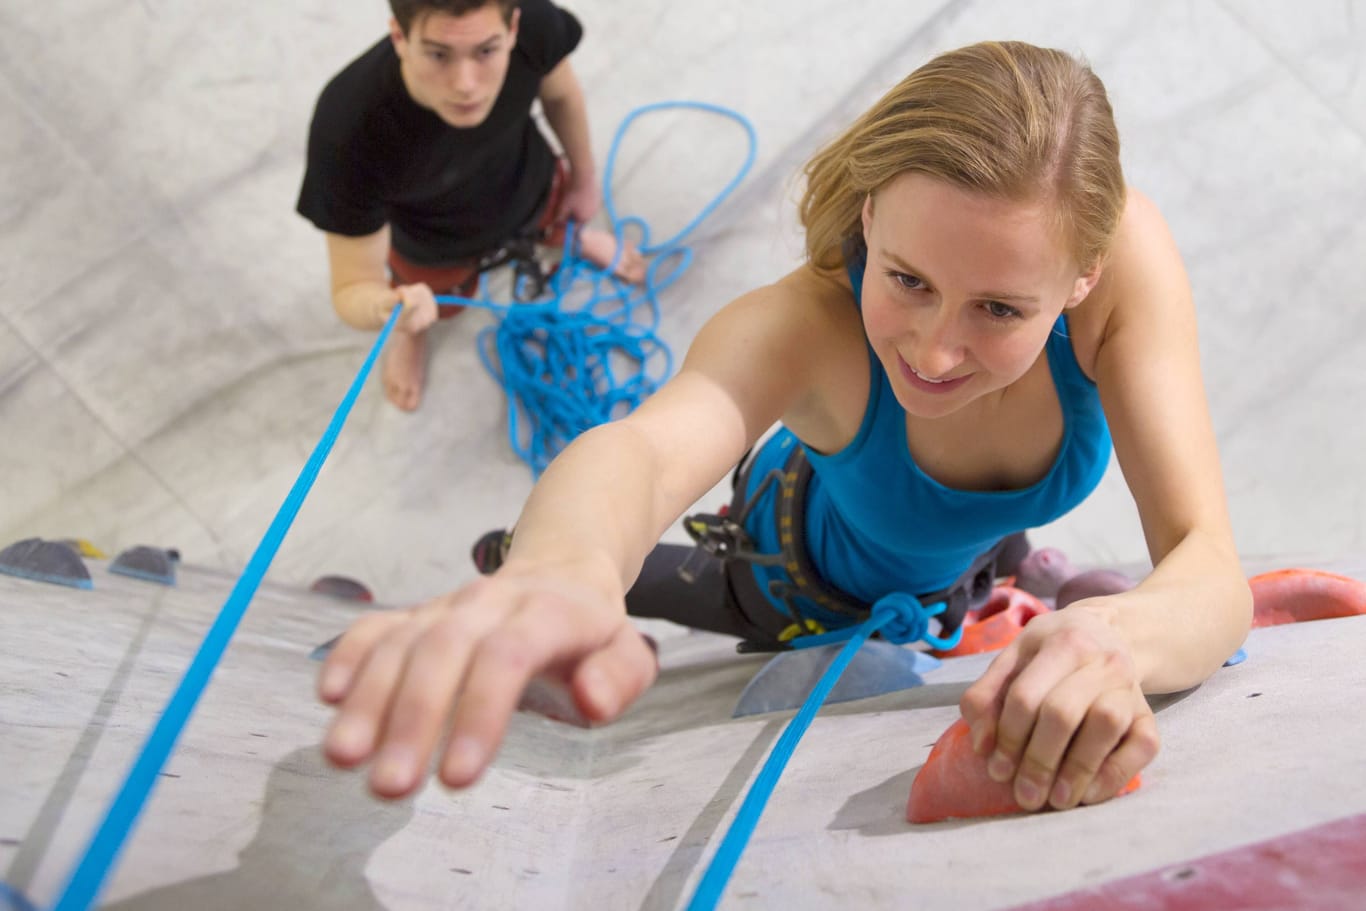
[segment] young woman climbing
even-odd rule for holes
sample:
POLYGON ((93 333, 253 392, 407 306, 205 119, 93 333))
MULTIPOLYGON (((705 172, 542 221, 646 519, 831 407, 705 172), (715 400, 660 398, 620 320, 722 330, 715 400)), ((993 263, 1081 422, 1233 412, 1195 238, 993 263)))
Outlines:
POLYGON ((871 602, 896 591, 945 605, 939 629, 951 633, 988 578, 1020 558, 1021 531, 1057 518, 1081 502, 1101 480, 1113 445, 1140 514, 1155 570, 1131 591, 1083 600, 1033 620, 961 698, 974 748, 1025 809, 1099 802, 1116 794, 1158 752, 1158 731, 1144 695, 1188 688, 1208 677, 1237 648, 1249 628, 1251 599, 1235 550, 1199 367, 1192 297, 1178 252, 1155 205, 1122 179, 1117 133, 1103 85, 1086 65, 1063 53, 1018 43, 983 43, 941 55, 911 74, 809 163, 800 216, 806 231, 806 262, 786 277, 735 300, 704 325, 677 376, 631 416, 585 433, 548 468, 525 505, 505 557, 487 541, 489 575, 418 607, 363 617, 348 631, 321 671, 319 695, 339 709, 324 746, 331 761, 346 768, 372 760, 369 785, 379 796, 402 796, 421 785, 439 743, 438 776, 453 788, 471 784, 492 759, 524 687, 535 674, 559 678, 591 721, 614 719, 655 679, 656 658, 627 615, 660 616, 741 636, 758 648, 779 648, 784 637, 855 622, 871 602), (684 549, 655 546, 666 527, 733 468, 776 421, 782 428, 758 447, 739 472, 734 507, 721 517, 691 517, 687 524, 707 552, 677 573, 684 549))

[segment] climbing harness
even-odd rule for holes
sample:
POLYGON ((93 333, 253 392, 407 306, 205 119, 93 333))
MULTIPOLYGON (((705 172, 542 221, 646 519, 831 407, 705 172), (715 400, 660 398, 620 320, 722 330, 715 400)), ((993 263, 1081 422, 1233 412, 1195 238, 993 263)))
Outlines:
POLYGON ((580 227, 569 224, 558 266, 550 271, 538 261, 531 238, 517 238, 479 264, 479 289, 476 296, 437 295, 437 305, 479 308, 493 312, 496 323, 478 333, 478 353, 487 372, 502 386, 508 398, 508 437, 512 450, 539 476, 558 453, 585 430, 628 414, 667 380, 673 371, 673 353, 658 333, 661 320, 659 294, 679 279, 692 262, 693 252, 682 243, 733 191, 755 163, 757 139, 752 123, 734 111, 710 104, 682 101, 657 103, 633 111, 617 129, 604 172, 604 208, 612 226, 617 252, 613 262, 601 269, 582 258, 577 242, 580 227), (620 147, 633 121, 646 113, 668 109, 693 109, 719 114, 736 121, 747 131, 748 156, 730 182, 676 235, 658 243, 652 242, 648 225, 638 216, 620 216, 611 190, 620 147), (639 285, 631 285, 615 275, 629 231, 639 234, 639 254, 652 258, 639 285), (486 272, 510 261, 515 268, 511 302, 491 297, 486 272))
MULTIPOLYGON (((685 517, 682 526, 697 546, 677 572, 689 583, 696 579, 702 559, 722 559, 742 602, 772 603, 761 589, 750 566, 782 566, 788 579, 769 581, 766 594, 781 601, 791 622, 773 641, 744 640, 736 646, 740 653, 780 651, 795 647, 805 637, 823 635, 826 627, 802 608, 805 601, 858 624, 868 619, 873 606, 823 580, 810 558, 805 539, 805 498, 813 471, 803 446, 794 444, 781 467, 770 470, 747 497, 752 462, 743 461, 733 477, 733 501, 717 513, 697 513, 685 517), (780 549, 777 553, 759 552, 745 527, 746 519, 767 492, 777 487, 774 517, 780 549)), ((1030 548, 1023 532, 1006 537, 976 559, 951 586, 917 596, 924 604, 944 603, 944 611, 937 616, 941 636, 952 636, 959 630, 968 611, 987 602, 1000 567, 1009 573, 1030 548)))

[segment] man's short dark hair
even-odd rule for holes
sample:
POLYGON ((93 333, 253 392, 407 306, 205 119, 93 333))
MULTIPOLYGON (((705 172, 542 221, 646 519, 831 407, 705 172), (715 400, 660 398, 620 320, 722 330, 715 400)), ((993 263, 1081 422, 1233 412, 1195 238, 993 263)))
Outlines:
POLYGON ((497 5, 505 23, 510 25, 513 14, 520 4, 520 0, 390 0, 390 6, 394 17, 404 35, 408 35, 413 24, 419 19, 431 13, 445 13, 458 17, 490 5, 497 5))

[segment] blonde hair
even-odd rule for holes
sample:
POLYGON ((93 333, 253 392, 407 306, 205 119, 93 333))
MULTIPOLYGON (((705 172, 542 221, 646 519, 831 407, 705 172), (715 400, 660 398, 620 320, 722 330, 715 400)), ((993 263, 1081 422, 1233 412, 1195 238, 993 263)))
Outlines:
POLYGON ((1103 84, 1085 63, 1063 52, 1017 42, 983 42, 937 56, 894 87, 841 136, 816 155, 805 167, 806 187, 799 208, 809 263, 820 269, 842 269, 845 243, 860 236, 863 201, 901 173, 919 172, 968 189, 1011 200, 1048 199, 1055 203, 1063 236, 1078 264, 1086 270, 1102 261, 1118 225, 1125 198, 1117 129, 1103 84))

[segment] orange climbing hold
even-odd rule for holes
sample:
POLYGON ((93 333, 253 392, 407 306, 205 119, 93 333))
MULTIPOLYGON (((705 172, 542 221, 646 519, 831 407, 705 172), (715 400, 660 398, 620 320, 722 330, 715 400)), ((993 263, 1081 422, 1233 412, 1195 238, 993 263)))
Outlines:
POLYGON ((1352 578, 1318 570, 1291 568, 1256 575, 1249 580, 1254 600, 1253 627, 1265 627, 1288 623, 1345 617, 1366 614, 1366 583, 1352 578))
MULTIPOLYGON (((1025 812, 1014 799, 1012 783, 997 783, 987 774, 986 759, 973 752, 969 727, 960 717, 946 731, 934 745, 924 765, 913 780, 907 807, 907 820, 916 824, 1025 812)), ((1119 793, 1126 794, 1136 790, 1142 784, 1137 774, 1119 793)))
POLYGON ((1050 610, 1041 600, 1026 591, 1008 586, 997 586, 985 605, 966 614, 961 642, 954 649, 931 652, 938 657, 953 657, 974 654, 1003 648, 1013 640, 1031 619, 1050 610))

